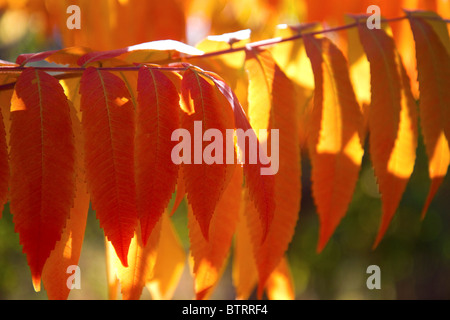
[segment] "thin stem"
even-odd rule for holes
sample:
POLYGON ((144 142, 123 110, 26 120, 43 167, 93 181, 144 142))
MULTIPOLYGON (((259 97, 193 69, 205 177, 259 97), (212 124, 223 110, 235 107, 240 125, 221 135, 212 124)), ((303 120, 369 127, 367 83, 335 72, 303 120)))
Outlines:
MULTIPOLYGON (((73 78, 81 76, 81 74, 88 68, 82 67, 37 67, 39 66, 33 68, 36 70, 51 72, 62 72, 62 73, 54 75, 54 78, 60 80, 73 78), (63 73, 65 72, 71 72, 69 73, 63 73)), ((141 66, 118 67, 100 67, 96 68, 97 70, 110 71, 137 71, 141 68, 141 66)), ((157 67, 147 66, 150 68, 155 68, 161 71, 185 71, 187 67, 157 67)), ((24 71, 28 67, 20 66, 15 67, 0 67, 0 71, 6 68, 6 72, 20 72, 24 71)), ((11 83, 0 85, 0 92, 5 90, 9 90, 14 88, 16 82, 11 82, 11 83)))
MULTIPOLYGON (((185 59, 196 58, 205 58, 220 55, 232 53, 245 50, 249 48, 258 48, 266 46, 274 45, 285 42, 296 40, 301 38, 307 35, 315 35, 324 34, 328 33, 341 31, 356 27, 359 24, 364 23, 361 21, 356 21, 356 22, 332 28, 317 31, 300 33, 289 37, 283 38, 275 38, 253 43, 248 44, 245 46, 223 50, 207 53, 203 55, 199 56, 189 56, 185 59)), ((408 16, 403 16, 389 19, 381 19, 380 21, 384 23, 400 21, 408 18, 408 16)), ((429 18, 428 16, 424 18, 429 18)))
MULTIPOLYGON (((360 24, 366 21, 362 21, 368 17, 364 15, 354 16, 356 22, 318 31, 299 33, 290 37, 282 38, 276 38, 250 43, 244 46, 211 52, 201 55, 184 57, 187 61, 194 58, 201 59, 257 48, 274 45, 285 42, 297 40, 307 35, 317 35, 341 31, 356 27, 360 24)), ((60 79, 64 79, 76 77, 86 70, 86 67, 36 67, 34 69, 49 72, 64 73, 55 75, 55 78, 60 79)), ((97 70, 112 71, 138 71, 142 65, 137 65, 135 66, 113 67, 98 67, 97 70)), ((27 67, 23 66, 0 66, 0 73, 15 73, 24 71, 27 67)), ((172 66, 160 67, 149 65, 148 68, 158 68, 158 70, 167 71, 184 71, 187 67, 172 66)), ((407 15, 388 19, 381 19, 381 22, 386 23, 401 21, 409 18, 408 13, 407 15)), ((442 21, 446 23, 450 23, 450 19, 441 19, 437 17, 424 16, 420 18, 442 21)), ((14 88, 15 82, 3 85, 0 85, 0 91, 14 88)), ((417 15, 414 17, 421 17, 417 15)))
MULTIPOLYGON (((63 72, 82 73, 88 68, 84 67, 43 67, 35 66, 34 69, 37 70, 49 72, 63 72)), ((109 71, 138 71, 141 67, 143 65, 120 67, 97 67, 96 70, 109 71)), ((16 66, 12 67, 0 67, 0 70, 8 72, 19 72, 23 71, 29 67, 21 66, 16 66)), ((187 68, 183 67, 163 67, 149 66, 149 68, 156 68, 162 71, 183 71, 187 68)))

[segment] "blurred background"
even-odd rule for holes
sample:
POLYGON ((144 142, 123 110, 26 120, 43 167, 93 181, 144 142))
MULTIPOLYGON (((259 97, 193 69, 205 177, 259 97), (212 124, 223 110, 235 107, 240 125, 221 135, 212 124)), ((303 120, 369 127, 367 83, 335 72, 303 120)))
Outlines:
MULTIPOLYGON (((318 234, 318 219, 310 189, 310 165, 306 152, 302 156, 302 200, 296 232, 288 251, 288 255, 294 282, 296 299, 450 299, 450 177, 446 177, 422 222, 420 216, 430 186, 424 145, 420 135, 415 169, 398 210, 384 239, 376 250, 371 249, 381 218, 381 202, 368 153, 364 157, 359 179, 350 208, 322 254, 316 254, 318 234), (371 265, 378 265, 381 270, 381 290, 368 290, 366 268, 371 265)), ((0 60, 14 61, 19 54, 55 49, 76 45, 85 46, 95 50, 108 50, 153 40, 172 39, 195 45, 208 35, 225 33, 250 28, 253 41, 272 37, 278 24, 297 24, 301 22, 319 22, 330 27, 344 24, 345 13, 364 13, 370 4, 380 5, 382 16, 389 18, 403 16, 402 8, 433 10, 446 19, 450 19, 450 0, 363 1, 343 0, 337 1, 289 0, 214 0, 166 0, 162 1, 128 0, 69 1, 59 0, 0 0, 0 60), (66 26, 66 9, 71 3, 81 7, 81 30, 68 30, 66 26)), ((12 222, 12 217, 6 203, 0 223, 0 299, 47 299, 45 291, 34 293, 28 266, 12 222)), ((71 291, 69 299, 107 299, 107 289, 104 238, 94 213, 91 209, 88 216, 87 228, 79 265, 82 271, 82 289, 71 291)), ((414 57, 414 52, 404 39, 411 39, 409 26, 399 22, 392 25, 394 37, 412 77, 416 66, 408 65, 408 57, 414 57)), ((172 218, 186 252, 189 248, 186 206, 184 202, 172 218)), ((234 291, 232 285, 230 263, 212 299, 234 299, 234 291)), ((186 266, 179 285, 173 299, 190 299, 194 297, 192 279, 186 266)), ((351 51, 343 37, 336 38, 343 52, 351 51)), ((150 298, 144 288, 143 299, 150 298)))

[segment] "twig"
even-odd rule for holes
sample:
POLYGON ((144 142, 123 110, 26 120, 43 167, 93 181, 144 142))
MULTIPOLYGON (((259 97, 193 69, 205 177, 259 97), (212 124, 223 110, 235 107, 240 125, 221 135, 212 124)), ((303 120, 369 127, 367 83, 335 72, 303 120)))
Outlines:
MULTIPOLYGON (((364 15, 359 16, 355 16, 355 22, 348 24, 318 31, 300 33, 286 38, 276 38, 250 43, 244 46, 232 48, 206 53, 202 55, 190 56, 183 57, 187 60, 192 59, 200 59, 243 51, 251 49, 275 45, 280 43, 292 41, 300 39, 306 35, 317 35, 341 31, 356 27, 360 24, 365 22, 361 20, 368 17, 364 15)), ((66 79, 76 77, 86 70, 86 67, 40 67, 36 66, 34 69, 49 72, 63 73, 55 75, 55 78, 60 79, 66 79)), ((138 71, 142 65, 137 65, 135 66, 113 67, 97 67, 98 70, 111 71, 138 71)), ((21 72, 28 68, 24 66, 0 66, 0 73, 21 72)), ((174 66, 158 67, 150 65, 149 68, 158 68, 158 70, 169 71, 184 71, 187 67, 174 66)), ((410 17, 409 14, 404 16, 386 19, 381 19, 381 22, 386 23, 401 21, 410 17)), ((435 17, 415 15, 414 17, 418 17, 431 20, 438 20, 446 23, 450 23, 450 19, 442 19, 435 17)), ((15 82, 5 84, 0 86, 0 91, 7 90, 14 88, 15 82)))

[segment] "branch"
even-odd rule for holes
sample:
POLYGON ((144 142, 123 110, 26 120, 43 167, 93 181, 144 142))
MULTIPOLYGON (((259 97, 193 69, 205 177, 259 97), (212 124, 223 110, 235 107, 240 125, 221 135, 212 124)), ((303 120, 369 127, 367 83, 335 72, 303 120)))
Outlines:
MULTIPOLYGON (((363 19, 367 18, 367 15, 353 16, 356 21, 352 23, 318 31, 299 33, 293 36, 284 38, 274 38, 256 42, 249 43, 244 46, 211 52, 200 55, 183 57, 187 60, 194 58, 199 59, 222 55, 242 51, 271 46, 281 43, 300 39, 306 35, 315 35, 324 34, 341 31, 357 27, 359 24, 364 23, 363 19)), ((37 70, 52 72, 57 72, 64 73, 53 76, 60 80, 80 76, 80 74, 86 70, 86 67, 33 67, 37 70)), ((115 67, 97 67, 98 70, 111 71, 138 71, 142 65, 135 65, 137 66, 115 67)), ((17 72, 21 72, 23 71, 28 67, 22 66, 0 66, 0 73, 17 72)), ((186 66, 180 67, 178 63, 176 66, 159 67, 149 66, 151 68, 158 68, 158 70, 167 71, 182 71, 186 70, 186 66)), ((381 22, 386 23, 401 21, 410 17, 410 15, 408 14, 404 16, 387 19, 381 19, 381 22)), ((450 19, 441 19, 437 17, 421 16, 414 16, 430 20, 438 20, 446 23, 450 23, 450 19)), ((0 91, 7 90, 14 88, 16 82, 12 82, 4 85, 0 85, 0 91)))

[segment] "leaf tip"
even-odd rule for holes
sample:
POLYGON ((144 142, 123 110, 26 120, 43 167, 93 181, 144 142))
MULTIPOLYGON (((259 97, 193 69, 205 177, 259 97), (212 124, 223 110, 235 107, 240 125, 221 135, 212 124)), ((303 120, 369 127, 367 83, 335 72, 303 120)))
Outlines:
POLYGON ((32 281, 33 287, 35 291, 36 292, 40 292, 41 288, 41 274, 39 273, 36 273, 32 274, 32 281))
POLYGON ((118 248, 112 243, 113 246, 117 256, 119 259, 123 267, 127 268, 129 266, 128 263, 128 252, 131 241, 131 239, 130 238, 130 243, 127 245, 122 246, 122 248, 118 248))
POLYGON ((324 249, 327 245, 335 230, 335 227, 327 225, 323 223, 321 223, 319 234, 319 238, 316 250, 316 251, 319 255, 324 249))
POLYGON ((319 254, 322 252, 326 245, 328 241, 328 239, 325 240, 323 237, 320 237, 319 240, 318 245, 317 243, 316 253, 319 254))
POLYGON ((200 223, 200 227, 202 234, 204 238, 208 243, 209 239, 209 231, 210 221, 206 221, 202 223, 200 223))
POLYGON ((443 177, 436 177, 432 179, 430 189, 423 208, 421 214, 421 221, 423 221, 424 220, 427 213, 429 207, 439 188, 443 181, 443 177))
POLYGON ((208 298, 208 294, 211 292, 212 286, 208 286, 208 287, 196 293, 196 300, 206 300, 208 298))
POLYGON ((383 237, 385 232, 381 230, 380 231, 377 236, 375 241, 374 242, 372 246, 372 250, 376 250, 380 243, 383 237))

